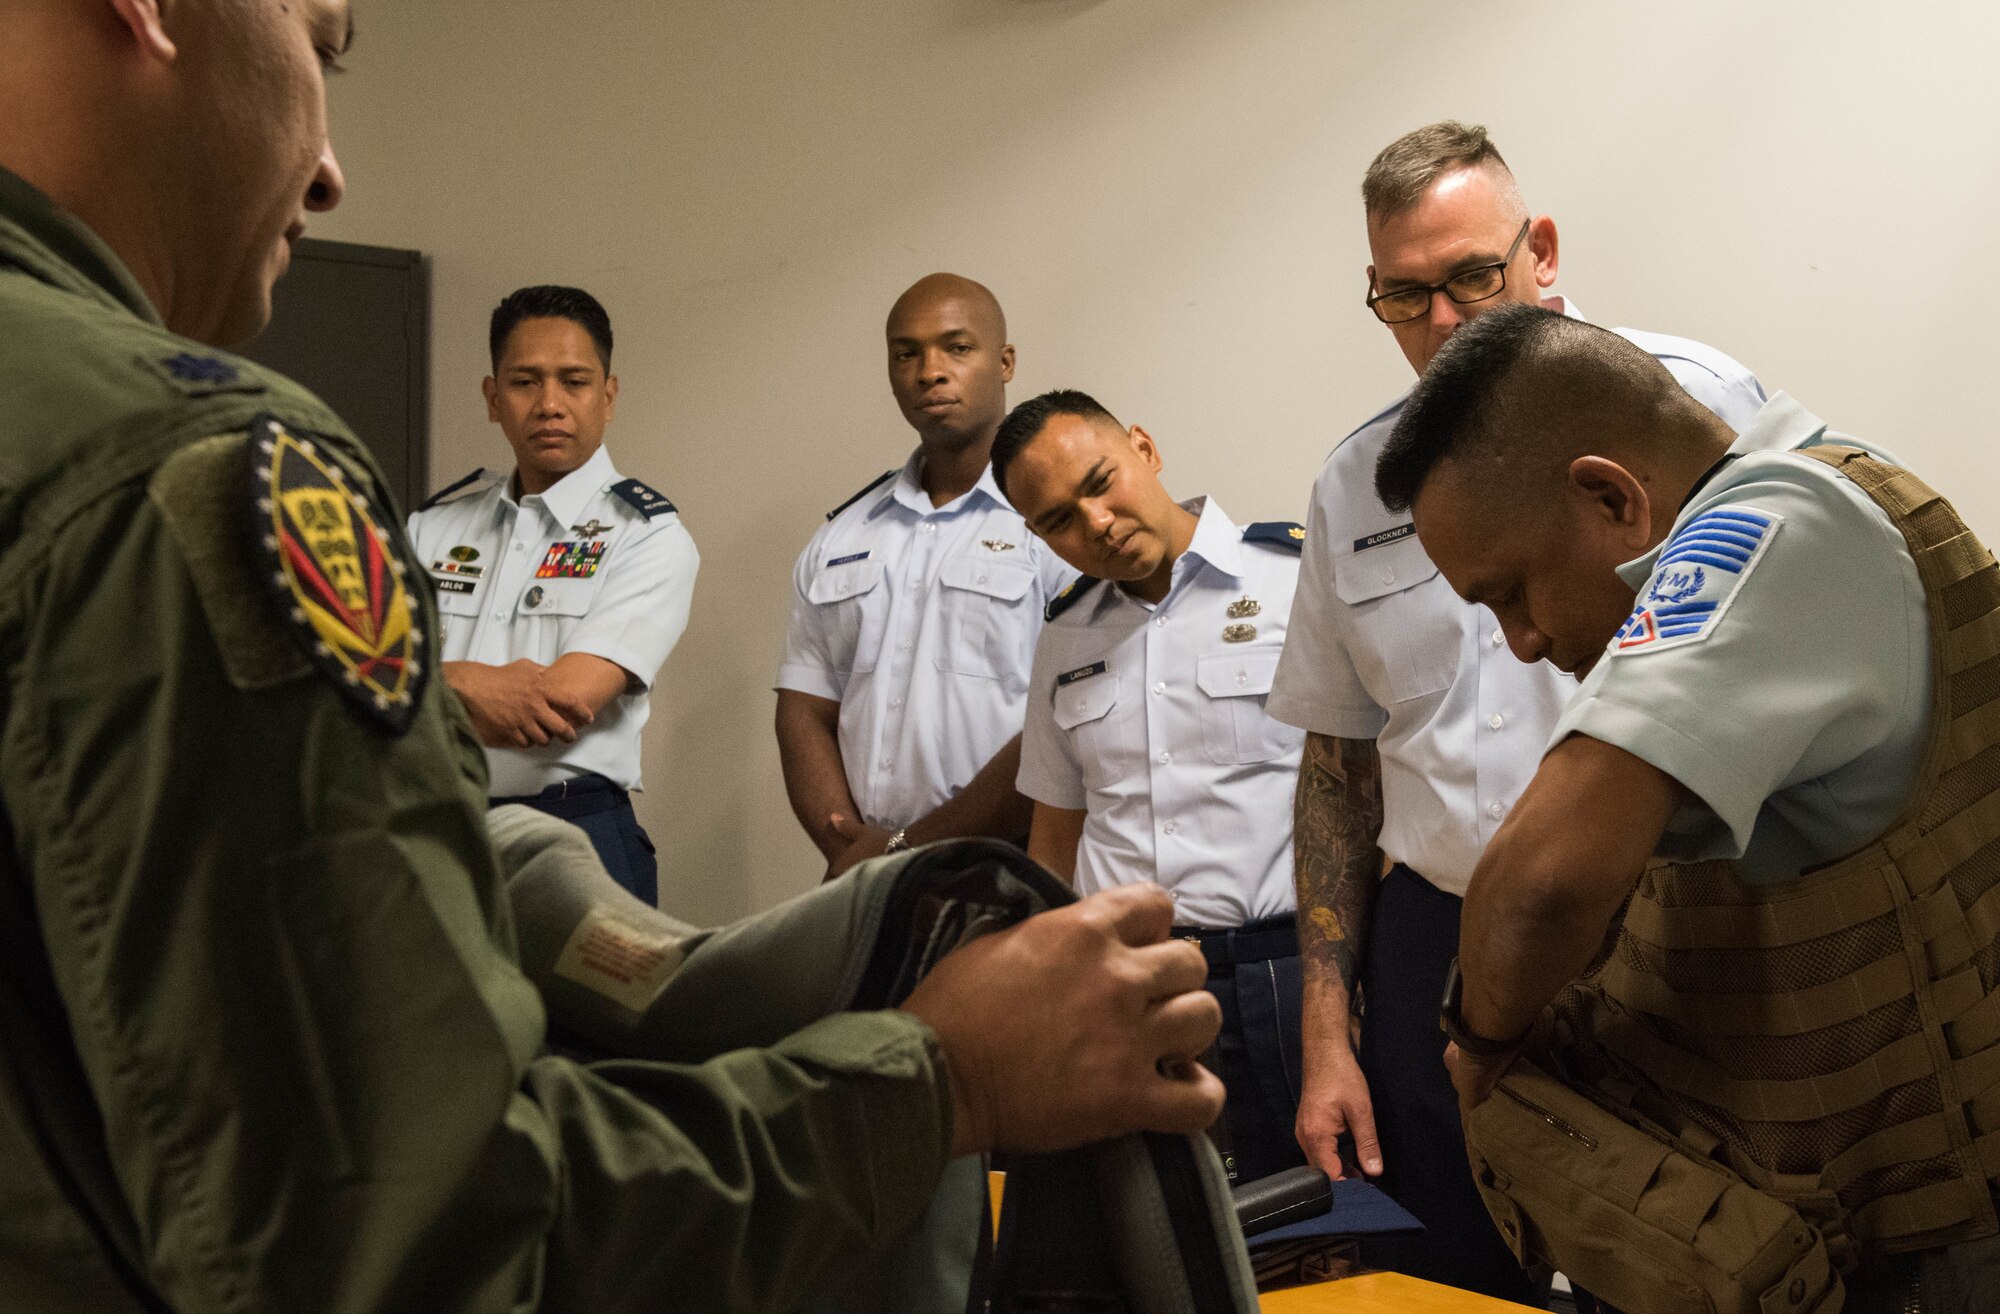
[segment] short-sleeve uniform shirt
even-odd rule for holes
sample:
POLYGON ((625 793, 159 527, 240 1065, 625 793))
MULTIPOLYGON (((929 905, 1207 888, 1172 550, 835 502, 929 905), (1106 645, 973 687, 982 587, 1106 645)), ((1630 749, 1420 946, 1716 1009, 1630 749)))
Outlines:
POLYGON ((486 749, 494 797, 526 795, 578 774, 597 773, 628 789, 640 788, 640 735, 649 715, 649 694, 657 673, 686 627, 700 555, 672 503, 618 472, 602 446, 587 462, 544 492, 515 499, 510 475, 482 471, 456 498, 410 515, 407 528, 415 553, 430 573, 441 619, 441 660, 501 665, 524 658, 546 665, 569 653, 586 653, 613 662, 632 677, 626 691, 607 704, 571 744, 486 749))
POLYGON ((839 744, 850 790, 865 821, 892 829, 918 819, 962 789, 1020 729, 1028 678, 1045 605, 1075 574, 1033 536, 985 470, 972 490, 940 507, 922 490, 920 450, 894 476, 886 476, 828 518, 797 560, 786 648, 775 686, 839 702, 839 744))
POLYGON ((1889 454, 1838 433, 1780 392, 1729 450, 1732 458, 1698 489, 1661 545, 1618 572, 1637 590, 1634 611, 1563 711, 1551 743, 1578 733, 1624 748, 1683 784, 1694 796, 1669 823, 1658 854, 1681 861, 1732 857, 1747 880, 1778 884, 1863 846, 1891 824, 1914 789, 1929 726, 1931 683, 1928 611, 1916 565, 1888 514, 1851 480, 1798 450, 1824 443, 1858 447, 1891 462, 1889 454))
POLYGON ((1023 793, 1049 806, 1087 811, 1075 869, 1080 893, 1143 881, 1157 882, 1174 897, 1178 924, 1214 930, 1291 912, 1295 906, 1291 860, 1292 800, 1304 733, 1267 715, 1264 706, 1285 640, 1300 567, 1295 549, 1252 541, 1211 499, 1202 506, 1191 546, 1174 564, 1169 592, 1157 605, 1143 602, 1115 585, 1100 582, 1047 625, 1036 653, 1018 784, 1023 793))
MULTIPOLYGON (((1269 705, 1272 715, 1302 729, 1335 737, 1376 740, 1382 763, 1384 819, 1380 842, 1385 853, 1448 893, 1462 895, 1484 847, 1534 774, 1550 730, 1576 685, 1546 664, 1524 665, 1511 654, 1494 614, 1457 596, 1425 553, 1407 513, 1389 513, 1374 493, 1375 465, 1406 399, 1400 399, 1345 440, 1329 457, 1313 488, 1297 606, 1269 705)), ((1761 383, 1737 361, 1698 342, 1628 329, 1614 330, 1654 355, 1696 399, 1740 432, 1765 401, 1761 383)), ((1582 317, 1565 301, 1564 313, 1582 317)))

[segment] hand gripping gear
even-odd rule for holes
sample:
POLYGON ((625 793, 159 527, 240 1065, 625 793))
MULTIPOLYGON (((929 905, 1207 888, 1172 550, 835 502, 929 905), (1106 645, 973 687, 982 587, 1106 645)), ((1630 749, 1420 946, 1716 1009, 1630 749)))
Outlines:
MULTIPOLYGON (((528 808, 496 808, 490 822, 517 927, 521 965, 542 994, 552 1020, 604 1053, 694 1063, 745 1046, 765 1046, 835 1011, 892 1007, 944 956, 963 943, 1074 899, 1073 894, 1014 847, 985 839, 949 842, 878 858, 778 908, 716 930, 697 931, 632 898, 609 879, 581 833, 528 808)), ((1062 1154, 1027 1156, 1011 1170, 998 1247, 990 1265, 980 1262, 986 1187, 981 1158, 969 1155, 948 1168, 924 1222, 854 1271, 831 1274, 807 1310, 1089 1311, 1115 1314, 1249 1314, 1256 1309, 1252 1272, 1222 1167, 1205 1137, 1136 1135, 1062 1154)))

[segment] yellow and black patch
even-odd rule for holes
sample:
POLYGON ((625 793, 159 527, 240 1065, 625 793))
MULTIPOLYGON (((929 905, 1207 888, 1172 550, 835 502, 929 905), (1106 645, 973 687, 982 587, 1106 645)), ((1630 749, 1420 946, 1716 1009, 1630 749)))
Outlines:
POLYGON ((264 576, 294 636, 314 663, 365 716, 397 735, 409 728, 428 675, 419 607, 407 586, 405 565, 370 505, 333 454, 266 414, 252 422, 249 449, 252 537, 263 556, 264 576))

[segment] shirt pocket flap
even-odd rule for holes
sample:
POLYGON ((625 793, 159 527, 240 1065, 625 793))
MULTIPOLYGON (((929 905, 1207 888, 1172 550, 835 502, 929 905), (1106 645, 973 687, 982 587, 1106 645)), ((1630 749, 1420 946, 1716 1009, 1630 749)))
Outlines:
POLYGON ((1428 557, 1413 532, 1397 540, 1357 550, 1351 543, 1336 550, 1334 569, 1336 592, 1342 601, 1352 605, 1408 589, 1436 575, 1439 569, 1428 557))
POLYGON ((808 600, 816 604, 836 603, 862 595, 876 587, 883 575, 882 563, 872 560, 862 560, 822 569, 812 580, 807 589, 808 600))
POLYGON ((1069 731, 1082 724, 1102 718, 1116 705, 1119 684, 1117 675, 1103 674, 1057 689, 1054 696, 1054 720, 1059 729, 1069 731))
POLYGON ((1199 657, 1197 663, 1197 683, 1202 692, 1211 697, 1261 696, 1269 693, 1282 650, 1276 645, 1245 647, 1242 651, 1210 653, 1199 657))
POLYGON ((1037 573, 1030 564, 960 557, 946 562, 940 570, 940 581, 948 587, 974 592, 1005 601, 1014 601, 1024 597, 1035 581, 1037 573))

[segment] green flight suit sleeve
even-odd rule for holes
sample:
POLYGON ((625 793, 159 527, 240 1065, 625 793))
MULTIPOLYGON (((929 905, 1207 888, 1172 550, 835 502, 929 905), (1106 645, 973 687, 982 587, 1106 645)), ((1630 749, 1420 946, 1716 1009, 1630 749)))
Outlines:
POLYGON ((72 506, 0 592, 0 633, 9 636, 0 787, 80 1058, 101 1114, 116 1186, 136 1222, 146 1275, 176 1308, 233 1311, 782 1310, 832 1261, 896 1234, 921 1214, 949 1150, 950 1100, 933 1035, 899 1012, 829 1018, 768 1050, 740 1051, 696 1067, 622 1061, 588 1067, 540 1054, 544 1023, 539 999, 519 972, 485 830, 479 750, 442 680, 432 678, 413 726, 395 738, 347 704, 328 677, 287 658, 269 599, 241 595, 196 499, 162 507, 159 475, 72 506))

